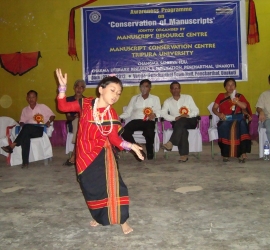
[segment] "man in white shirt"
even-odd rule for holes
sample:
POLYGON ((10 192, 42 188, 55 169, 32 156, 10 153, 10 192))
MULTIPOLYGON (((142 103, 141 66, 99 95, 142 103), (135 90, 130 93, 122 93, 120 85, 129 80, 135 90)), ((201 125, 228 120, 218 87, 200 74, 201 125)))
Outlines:
MULTIPOLYGON (((266 132, 268 140, 269 142, 270 140, 270 90, 267 90, 262 93, 259 98, 256 105, 256 111, 258 112, 259 116, 259 121, 263 122, 264 127, 266 128, 266 132)), ((269 74, 268 79, 269 85, 270 83, 270 76, 269 74)))
POLYGON ((194 102, 192 97, 190 95, 180 94, 181 90, 181 86, 179 82, 175 81, 170 84, 170 91, 173 97, 166 99, 162 107, 161 116, 166 120, 171 121, 173 129, 173 132, 169 141, 161 146, 165 149, 171 152, 173 145, 178 146, 179 154, 180 154, 180 158, 179 162, 186 162, 188 159, 189 150, 188 133, 188 129, 192 129, 196 128, 197 124, 197 117, 199 113, 199 109, 194 102))
POLYGON ((151 80, 145 79, 140 82, 140 88, 141 94, 133 96, 130 101, 125 111, 119 117, 123 119, 129 118, 132 120, 127 124, 125 125, 123 134, 122 135, 123 139, 132 143, 135 143, 133 136, 134 131, 143 131, 143 136, 145 137, 146 143, 147 156, 148 160, 153 159, 154 155, 153 148, 155 133, 155 118, 160 116, 161 106, 159 97, 150 94, 151 86, 151 80))

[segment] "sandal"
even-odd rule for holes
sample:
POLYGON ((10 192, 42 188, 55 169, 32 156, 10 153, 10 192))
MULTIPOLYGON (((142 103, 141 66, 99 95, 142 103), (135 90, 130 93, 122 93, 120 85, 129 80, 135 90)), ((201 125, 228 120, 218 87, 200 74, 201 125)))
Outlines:
POLYGON ((247 157, 245 157, 242 155, 237 159, 239 159, 239 163, 245 163, 247 157))
POLYGON ((28 163, 24 164, 26 163, 22 164, 21 168, 24 169, 24 168, 28 168, 28 163))
POLYGON ((8 145, 9 146, 5 146, 1 147, 3 151, 5 151, 7 153, 13 153, 13 149, 8 145))
POLYGON ((71 162, 70 159, 67 159, 67 161, 63 163, 63 166, 74 166, 75 164, 75 162, 71 162))
POLYGON ((187 156, 185 157, 186 156, 183 157, 182 155, 178 161, 179 163, 183 163, 188 161, 188 157, 187 156))
POLYGON ((229 160, 229 158, 227 157, 223 157, 223 162, 228 162, 229 160))

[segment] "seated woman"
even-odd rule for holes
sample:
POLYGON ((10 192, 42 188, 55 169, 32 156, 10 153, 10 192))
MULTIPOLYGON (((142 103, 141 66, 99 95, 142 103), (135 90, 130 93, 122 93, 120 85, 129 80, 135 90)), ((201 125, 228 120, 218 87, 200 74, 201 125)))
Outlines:
POLYGON ((249 114, 248 118, 250 119, 251 115, 251 111, 248 102, 242 94, 236 92, 236 82, 234 78, 227 78, 224 82, 225 93, 220 93, 217 97, 214 104, 212 109, 213 113, 217 115, 221 119, 218 123, 218 137, 219 135, 218 143, 221 150, 221 154, 223 157, 223 161, 226 162, 229 160, 229 157, 238 157, 240 163, 244 163, 247 157, 246 153, 251 153, 251 139, 249 133, 248 125, 245 118, 245 114, 248 113, 249 114))

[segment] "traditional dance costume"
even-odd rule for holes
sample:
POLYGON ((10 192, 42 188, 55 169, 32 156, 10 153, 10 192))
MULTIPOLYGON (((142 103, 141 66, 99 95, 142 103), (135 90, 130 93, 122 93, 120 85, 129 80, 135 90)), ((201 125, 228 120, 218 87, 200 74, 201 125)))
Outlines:
POLYGON ((125 223, 129 216, 129 200, 128 191, 119 173, 113 150, 113 146, 117 146, 120 150, 124 150, 121 145, 123 141, 119 135, 122 129, 122 127, 115 110, 110 105, 106 108, 96 108, 97 99, 91 98, 85 98, 78 101, 70 102, 66 102, 66 98, 58 99, 58 109, 64 112, 80 112, 79 128, 77 136, 76 149, 76 165, 79 182, 87 205, 93 218, 100 224, 104 225, 117 224, 121 224, 125 223))

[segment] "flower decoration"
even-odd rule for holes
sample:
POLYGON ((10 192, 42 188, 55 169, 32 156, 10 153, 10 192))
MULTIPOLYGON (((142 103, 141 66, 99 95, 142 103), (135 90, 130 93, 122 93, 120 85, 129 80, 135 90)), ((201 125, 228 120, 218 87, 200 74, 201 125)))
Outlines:
POLYGON ((153 113, 153 109, 149 107, 145 107, 147 108, 144 108, 143 112, 145 116, 143 120, 145 121, 145 119, 146 121, 149 116, 150 115, 153 113))
POLYGON ((39 114, 35 114, 33 118, 38 124, 43 123, 44 123, 44 119, 43 115, 38 113, 39 114))
POLYGON ((185 107, 187 106, 182 106, 179 110, 179 114, 182 115, 189 115, 190 111, 189 108, 185 107))

